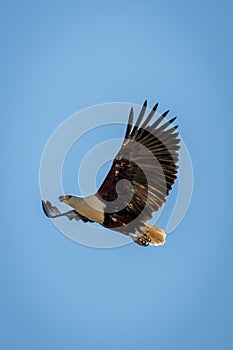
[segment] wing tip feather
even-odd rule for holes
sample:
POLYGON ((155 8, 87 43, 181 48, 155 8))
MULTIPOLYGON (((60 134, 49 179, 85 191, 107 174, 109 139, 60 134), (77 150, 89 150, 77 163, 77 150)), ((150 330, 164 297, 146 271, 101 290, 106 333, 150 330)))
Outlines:
POLYGON ((41 202, 43 211, 46 216, 49 217, 49 216, 46 209, 46 203, 43 199, 41 202))

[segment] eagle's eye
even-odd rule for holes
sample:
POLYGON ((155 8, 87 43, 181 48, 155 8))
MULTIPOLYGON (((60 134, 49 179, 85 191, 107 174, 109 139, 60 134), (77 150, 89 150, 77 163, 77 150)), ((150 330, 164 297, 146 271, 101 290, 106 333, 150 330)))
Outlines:
POLYGON ((68 197, 67 195, 68 199, 71 199, 72 195, 68 195, 68 197))

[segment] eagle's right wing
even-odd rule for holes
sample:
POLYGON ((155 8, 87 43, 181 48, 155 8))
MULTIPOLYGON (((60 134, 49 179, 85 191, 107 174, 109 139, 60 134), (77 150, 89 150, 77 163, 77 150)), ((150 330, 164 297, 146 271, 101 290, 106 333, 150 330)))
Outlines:
POLYGON ((158 105, 157 103, 145 119, 144 117, 147 103, 146 100, 139 115, 135 123, 133 120, 133 110, 131 107, 125 138, 119 152, 113 162, 111 169, 96 194, 105 201, 106 209, 115 213, 116 225, 119 220, 119 225, 129 223, 140 215, 141 220, 145 221, 151 218, 153 213, 159 209, 163 204, 175 181, 177 172, 178 152, 180 145, 179 133, 176 130, 177 126, 171 125, 176 118, 163 122, 168 112, 164 112, 160 117, 150 124, 150 122, 156 111, 158 105), (123 188, 118 188, 122 180, 128 180, 121 183, 123 188))

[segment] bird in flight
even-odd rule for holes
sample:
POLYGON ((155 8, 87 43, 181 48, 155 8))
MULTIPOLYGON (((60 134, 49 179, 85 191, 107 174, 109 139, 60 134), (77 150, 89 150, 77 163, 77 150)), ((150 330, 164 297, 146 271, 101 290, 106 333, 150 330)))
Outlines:
POLYGON ((73 195, 61 195, 58 199, 74 209, 63 213, 48 201, 42 201, 42 206, 45 214, 50 218, 65 216, 69 219, 81 220, 86 223, 89 222, 96 222, 107 228, 129 236, 134 242, 141 246, 146 246, 151 245, 153 246, 164 245, 166 236, 164 229, 148 224, 147 221, 152 218, 153 213, 157 211, 165 202, 168 194, 177 177, 178 168, 177 164, 179 157, 178 151, 180 147, 180 143, 179 134, 176 129, 179 125, 173 126, 171 125, 177 117, 172 118, 168 121, 163 121, 169 111, 165 112, 154 121, 152 120, 159 104, 157 102, 146 118, 147 101, 145 101, 140 112, 136 122, 134 122, 134 110, 131 108, 127 125, 125 136, 120 150, 116 156, 108 173, 101 186, 95 194, 85 197, 80 197, 73 195))

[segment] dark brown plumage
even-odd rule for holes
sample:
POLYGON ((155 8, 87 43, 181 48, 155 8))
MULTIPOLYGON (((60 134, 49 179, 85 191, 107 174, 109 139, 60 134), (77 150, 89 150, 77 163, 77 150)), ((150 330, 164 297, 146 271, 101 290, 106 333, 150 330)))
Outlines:
POLYGON ((132 220, 135 228, 151 218, 153 213, 159 209, 163 204, 176 178, 178 157, 179 144, 180 140, 176 131, 177 126, 171 128, 171 123, 177 118, 174 118, 162 124, 163 120, 169 111, 164 112, 154 123, 149 124, 154 115, 158 105, 157 103, 142 124, 146 108, 146 102, 145 102, 137 120, 133 124, 133 109, 131 109, 124 141, 118 154, 114 160, 111 168, 108 174, 96 195, 98 195, 106 203, 104 226, 113 229, 117 229, 120 231, 132 231, 131 224, 132 220), (120 192, 117 193, 117 185, 120 180, 127 180, 131 182, 132 188, 125 182, 120 192), (132 197, 123 209, 119 210, 117 205, 121 205, 123 200, 132 197), (122 199, 116 202, 119 195, 122 199), (147 178, 149 174, 149 184, 147 178), (111 204, 115 201, 115 205, 111 204))

